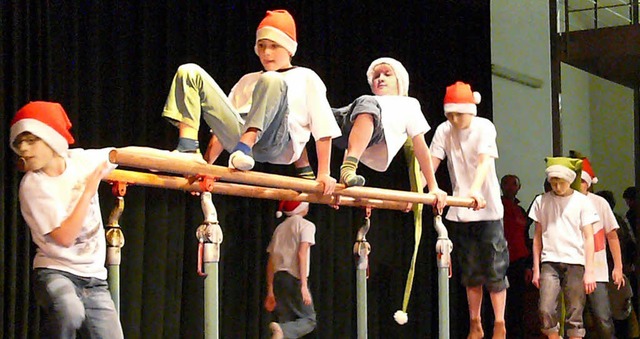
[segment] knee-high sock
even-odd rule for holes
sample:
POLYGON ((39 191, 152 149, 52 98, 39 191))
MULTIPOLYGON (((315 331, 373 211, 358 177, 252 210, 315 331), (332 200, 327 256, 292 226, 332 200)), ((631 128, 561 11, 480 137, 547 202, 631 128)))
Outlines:
POLYGON ((305 179, 314 180, 316 179, 316 177, 311 166, 303 166, 305 167, 296 168, 298 167, 295 168, 296 174, 297 176, 305 179))
POLYGON ((348 186, 363 186, 365 183, 365 179, 362 175, 357 175, 356 172, 358 166, 359 160, 358 158, 352 156, 348 156, 344 161, 341 167, 340 178, 341 182, 348 186))

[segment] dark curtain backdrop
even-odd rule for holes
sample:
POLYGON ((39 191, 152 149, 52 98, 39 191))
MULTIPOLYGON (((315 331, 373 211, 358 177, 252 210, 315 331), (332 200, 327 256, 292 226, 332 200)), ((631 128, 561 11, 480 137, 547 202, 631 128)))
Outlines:
MULTIPOLYGON (((255 29, 267 9, 287 8, 297 20, 299 49, 293 63, 314 69, 327 85, 329 102, 335 107, 345 105, 357 96, 370 92, 364 72, 374 57, 391 56, 403 62, 411 76, 410 95, 419 99, 432 129, 444 120, 442 102, 445 87, 458 79, 469 82, 484 95, 479 114, 491 118, 491 97, 489 1, 467 0, 429 0, 412 2, 322 1, 0 1, 1 5, 0 113, 3 123, 0 133, 4 147, 0 148, 2 180, 0 242, 0 324, 5 338, 37 338, 39 315, 30 286, 33 246, 18 207, 17 192, 21 174, 15 169, 15 157, 8 144, 9 122, 16 110, 31 100, 60 101, 71 118, 78 148, 137 145, 174 149, 178 131, 159 117, 175 68, 190 61, 202 65, 227 92, 243 74, 261 67, 253 51, 255 29)), ((198 338, 203 336, 203 280, 196 274, 197 244, 194 232, 203 218, 198 199, 182 192, 129 186, 121 222, 126 238, 121 269, 121 319, 127 338, 198 338)), ((393 322, 393 313, 401 307, 405 282, 414 243, 411 214, 376 209, 371 217, 372 227, 367 237, 372 246, 368 292, 369 335, 373 338, 435 338, 438 330, 437 272, 431 211, 424 212, 426 221, 409 310, 410 322, 402 327, 393 322)), ((258 338, 267 336, 268 314, 263 310, 265 251, 275 224, 275 201, 214 196, 224 234, 222 246, 220 324, 222 338, 258 338)), ((326 206, 313 206, 309 218, 317 224, 317 245, 312 248, 311 287, 319 319, 317 329, 309 337, 320 338, 356 337, 355 267, 352 246, 364 214, 359 208, 343 208, 337 212, 326 206)), ((404 157, 400 154, 384 175, 362 168, 370 186, 407 190, 409 186, 404 157)), ((459 339, 466 335, 468 319, 464 293, 455 276, 451 281, 451 336, 459 339)), ((115 204, 107 183, 100 188, 104 219, 115 204)), ((291 175, 291 167, 258 164, 256 170, 291 175)), ((334 150, 332 174, 338 176, 342 153, 334 150)), ((448 187, 447 173, 438 172, 441 186, 448 187)), ((219 164, 226 164, 228 155, 221 156, 219 164)), ((206 145, 206 133, 200 140, 206 145)))

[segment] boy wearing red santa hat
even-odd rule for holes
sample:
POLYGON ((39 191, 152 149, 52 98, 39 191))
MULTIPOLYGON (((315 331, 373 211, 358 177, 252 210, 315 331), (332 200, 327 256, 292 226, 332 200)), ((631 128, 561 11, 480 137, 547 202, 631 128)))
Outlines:
POLYGON ((35 101, 26 105, 17 112, 11 123, 10 136, 10 146, 21 158, 26 172, 21 181, 19 189, 20 208, 25 221, 30 228, 32 239, 37 248, 33 264, 34 272, 34 289, 37 301, 42 308, 45 327, 43 337, 66 338, 75 337, 78 330, 92 338, 122 338, 123 334, 119 318, 107 286, 107 271, 105 267, 106 242, 97 189, 102 178, 116 166, 108 163, 110 149, 94 150, 68 149, 75 141, 69 130, 72 126, 63 107, 59 103, 35 101))
POLYGON ((310 263, 310 247, 315 244, 315 225, 304 218, 309 212, 309 203, 296 201, 281 201, 276 216, 280 218, 283 214, 288 217, 276 227, 267 250, 269 257, 267 267, 267 295, 265 299, 265 308, 270 312, 275 310, 277 321, 269 324, 273 339, 286 338, 299 338, 313 331, 316 325, 316 316, 311 295, 308 286, 308 279, 310 263))
MULTIPOLYGON (((265 70, 246 74, 237 82, 227 97, 212 77, 198 65, 188 64, 180 66, 174 78, 162 115, 180 130, 177 152, 198 153, 198 133, 201 116, 211 129, 212 135, 205 156, 209 163, 213 163, 224 149, 230 153, 229 166, 243 171, 252 169, 256 161, 277 164, 294 164, 299 176, 316 180, 324 185, 324 194, 333 193, 336 181, 330 175, 331 140, 341 134, 326 97, 326 86, 312 69, 292 65, 291 61, 298 48, 295 21, 286 10, 273 10, 268 12, 257 28, 254 50, 265 70), (317 179, 309 164, 305 147, 311 136, 315 139, 318 160, 317 179)), ((200 154, 194 154, 194 160, 202 161, 200 154)))

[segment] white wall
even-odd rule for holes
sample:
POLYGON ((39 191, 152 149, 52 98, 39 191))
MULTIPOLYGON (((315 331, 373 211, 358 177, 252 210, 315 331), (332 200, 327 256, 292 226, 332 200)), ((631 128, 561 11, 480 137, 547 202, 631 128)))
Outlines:
POLYGON ((536 89, 494 76, 493 77, 493 115, 498 134, 498 146, 500 158, 496 162, 498 177, 508 174, 514 174, 520 176, 522 187, 519 195, 523 208, 527 207, 537 193, 541 192, 544 179, 544 158, 552 154, 550 83, 550 66, 548 10, 545 2, 537 0, 516 1, 504 0, 492 0, 491 7, 492 63, 517 71, 542 80, 543 84, 541 88, 536 89))
POLYGON ((625 188, 634 185, 634 150, 633 146, 634 140, 633 135, 634 131, 633 106, 633 90, 598 77, 590 76, 589 90, 590 96, 591 126, 591 156, 595 173, 600 182, 594 186, 595 191, 605 189, 613 191, 617 202, 615 211, 621 214, 625 213, 627 209, 622 194, 625 188))
MULTIPOLYGON (((494 120, 498 133, 498 145, 500 156, 497 162, 498 175, 515 174, 521 178, 523 186, 519 196, 525 209, 535 195, 541 191, 544 178, 544 157, 552 155, 549 25, 548 2, 537 0, 492 0, 491 5, 491 37, 492 63, 543 80, 542 88, 534 89, 493 75, 493 108, 494 120)), ((596 190, 608 189, 614 192, 617 202, 616 211, 620 213, 627 210, 621 195, 624 189, 634 184, 633 113, 633 90, 607 81, 566 64, 561 65, 562 90, 561 103, 561 116, 563 136, 563 154, 568 155, 569 150, 575 149, 590 157, 600 183, 595 186, 596 190)))

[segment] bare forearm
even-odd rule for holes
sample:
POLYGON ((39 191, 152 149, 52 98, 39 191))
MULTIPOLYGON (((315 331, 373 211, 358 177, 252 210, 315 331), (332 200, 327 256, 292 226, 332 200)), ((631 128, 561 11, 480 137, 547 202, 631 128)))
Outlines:
POLYGON ((300 244, 300 246, 297 255, 298 255, 299 269, 299 274, 302 287, 307 287, 307 272, 309 272, 309 263, 308 259, 309 253, 309 243, 304 242, 300 244))
POLYGON ((540 225, 536 222, 535 231, 533 242, 533 268, 539 270, 540 261, 541 257, 542 245, 541 233, 541 229, 540 225))
POLYGON ((422 134, 418 136, 414 137, 414 150, 415 154, 426 180, 429 191, 433 191, 438 189, 439 187, 437 183, 435 175, 435 171, 429 149, 426 144, 426 143, 422 134))
POLYGON ((267 290, 268 293, 271 294, 273 293, 273 287, 274 271, 274 267, 273 262, 271 257, 270 255, 267 265, 266 270, 267 290))
POLYGON ((589 272, 593 272, 594 250, 594 244, 593 229, 592 225, 588 225, 583 227, 584 250, 585 254, 585 270, 589 272))
POLYGON ((489 169, 490 159, 489 155, 481 154, 479 158, 479 162, 474 175, 474 180, 470 188, 470 192, 479 192, 486 178, 489 169))
POLYGON ((74 243, 81 230, 88 211, 93 194, 86 192, 84 192, 81 196, 71 214, 61 223, 59 227, 54 230, 50 233, 51 238, 58 244, 62 246, 69 247, 74 243))
POLYGON ((623 266, 621 250, 619 239, 615 230, 608 233, 607 238, 609 246, 613 259, 614 265, 614 269, 618 269, 622 270, 623 266))
POLYGON ((318 176, 323 175, 330 175, 330 170, 331 148, 332 142, 330 137, 325 137, 327 138, 322 138, 316 141, 316 149, 318 161, 318 176))

